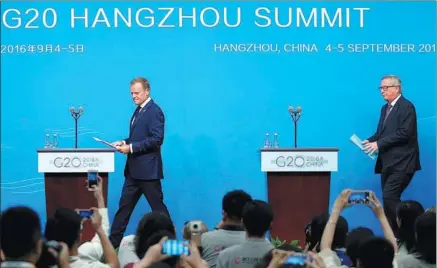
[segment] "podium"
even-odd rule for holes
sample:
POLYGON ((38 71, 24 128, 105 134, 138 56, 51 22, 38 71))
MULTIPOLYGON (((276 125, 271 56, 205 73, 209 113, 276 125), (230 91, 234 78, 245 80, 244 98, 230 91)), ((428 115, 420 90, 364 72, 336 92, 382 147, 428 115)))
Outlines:
POLYGON ((299 240, 300 245, 303 246, 305 239, 305 227, 313 217, 321 214, 329 209, 330 182, 331 172, 338 172, 338 149, 334 148, 263 148, 261 151, 261 171, 267 173, 268 203, 273 206, 274 216, 274 220, 270 234, 274 238, 278 237, 289 242, 293 240, 299 240))
MULTIPOLYGON (((114 149, 74 149, 54 148, 52 149, 41 149, 37 150, 38 156, 38 173, 44 173, 45 187, 46 209, 47 218, 53 217, 56 210, 61 207, 73 209, 88 209, 92 207, 98 207, 92 191, 88 191, 87 182, 86 184, 88 170, 97 170, 104 181, 102 190, 106 205, 107 204, 108 182, 108 173, 114 172, 114 149)), ((82 242, 91 240, 94 235, 90 222, 88 220, 83 227, 83 231, 82 242)))

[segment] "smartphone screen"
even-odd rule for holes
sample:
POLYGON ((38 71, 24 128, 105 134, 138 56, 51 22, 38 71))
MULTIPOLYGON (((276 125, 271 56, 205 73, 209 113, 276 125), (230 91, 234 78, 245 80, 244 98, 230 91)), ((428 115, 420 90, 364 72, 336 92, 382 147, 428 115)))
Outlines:
POLYGON ((96 171, 88 171, 88 189, 91 190, 93 189, 93 185, 98 185, 98 180, 97 175, 98 177, 98 172, 96 171))
POLYGON ((81 219, 87 219, 91 218, 91 217, 93 214, 94 213, 90 210, 79 210, 78 213, 81 219))
POLYGON ((162 254, 164 255, 175 256, 186 255, 186 256, 190 255, 190 253, 189 249, 186 245, 187 242, 180 241, 176 240, 167 240, 164 244, 162 248, 162 254))
POLYGON ((349 203, 354 204, 367 204, 369 203, 369 199, 370 193, 367 191, 359 191, 355 192, 352 192, 349 198, 349 203))
POLYGON ((305 261, 309 259, 308 258, 306 254, 302 253, 295 253, 289 257, 288 258, 285 262, 285 264, 289 264, 294 266, 291 267, 306 267, 305 261))

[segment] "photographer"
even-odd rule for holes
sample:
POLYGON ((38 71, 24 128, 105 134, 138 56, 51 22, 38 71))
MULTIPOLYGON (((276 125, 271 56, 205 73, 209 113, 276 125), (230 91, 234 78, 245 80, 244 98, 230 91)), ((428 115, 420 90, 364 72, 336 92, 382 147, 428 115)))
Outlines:
POLYGON ((119 262, 115 251, 107 235, 107 231, 109 227, 107 211, 104 205, 104 201, 101 192, 102 180, 99 176, 97 186, 94 186, 94 194, 98 203, 99 209, 95 208, 90 209, 91 215, 89 219, 84 219, 74 210, 66 208, 61 208, 56 211, 53 220, 51 218, 53 229, 48 232, 47 237, 53 240, 65 242, 68 246, 70 250, 69 257, 71 267, 84 268, 91 267, 96 268, 100 267, 105 268, 119 268, 119 262), (91 242, 88 242, 79 247, 81 237, 82 225, 82 220, 90 220, 96 235, 91 242), (105 264, 99 261, 103 255, 105 259, 105 264), (100 211, 104 214, 104 217, 101 216, 100 211), (102 218, 106 218, 104 222, 102 218))
POLYGON ((63 243, 53 243, 44 245, 43 239, 41 236, 41 230, 40 219, 36 212, 29 208, 25 207, 12 207, 2 213, 0 221, 1 253, 2 262, 1 265, 2 268, 14 268, 18 267, 27 268, 34 268, 43 253, 43 249, 47 249, 48 251, 57 262, 58 268, 69 268, 68 255, 68 247, 63 243), (47 245, 57 245, 57 250, 47 245))
MULTIPOLYGON (((80 259, 90 261, 99 261, 103 258, 104 254, 104 249, 103 249, 99 234, 97 232, 93 238, 90 242, 86 242, 81 245, 78 249, 80 259)), ((102 191, 103 179, 98 175, 98 184, 93 186, 93 194, 96 200, 99 214, 101 215, 101 228, 104 234, 107 236, 109 235, 109 227, 110 229, 108 211, 105 205, 105 202, 102 191)))

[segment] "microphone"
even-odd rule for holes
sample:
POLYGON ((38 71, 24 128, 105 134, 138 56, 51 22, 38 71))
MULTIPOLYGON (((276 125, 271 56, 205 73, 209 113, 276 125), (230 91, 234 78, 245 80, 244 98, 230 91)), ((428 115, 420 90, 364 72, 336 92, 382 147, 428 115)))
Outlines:
POLYGON ((75 107, 71 106, 69 110, 71 114, 71 115, 75 121, 75 147, 77 150, 78 146, 78 120, 81 116, 84 110, 82 106, 79 107, 77 111, 76 111, 75 107))
POLYGON ((295 110, 293 107, 294 106, 290 106, 289 105, 288 110, 293 121, 294 127, 294 144, 296 149, 297 147, 297 123, 299 120, 301 116, 302 112, 302 108, 301 106, 297 106, 295 110))

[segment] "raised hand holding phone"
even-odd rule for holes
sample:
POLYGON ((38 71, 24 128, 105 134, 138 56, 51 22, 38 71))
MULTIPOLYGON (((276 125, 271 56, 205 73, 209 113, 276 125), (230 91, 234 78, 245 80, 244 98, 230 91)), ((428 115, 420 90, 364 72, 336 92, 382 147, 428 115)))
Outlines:
POLYGON ((88 191, 94 191, 94 186, 98 186, 98 171, 96 170, 89 170, 88 173, 88 180, 87 178, 88 186, 88 191))
POLYGON ((378 218, 382 216, 384 216, 384 212, 383 207, 380 202, 376 196, 374 192, 370 192, 369 199, 369 206, 373 211, 378 218))
POLYGON ((82 220, 86 220, 91 219, 92 215, 93 215, 93 211, 89 209, 77 209, 76 211, 79 215, 82 220))
POLYGON ((163 255, 172 256, 190 255, 190 250, 188 246, 186 245, 189 244, 185 241, 171 240, 166 240, 162 247, 162 253, 163 255))
POLYGON ((348 199, 348 203, 351 204, 369 204, 370 200, 370 191, 365 190, 363 191, 357 191, 353 190, 355 191, 351 191, 350 195, 348 199))

